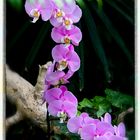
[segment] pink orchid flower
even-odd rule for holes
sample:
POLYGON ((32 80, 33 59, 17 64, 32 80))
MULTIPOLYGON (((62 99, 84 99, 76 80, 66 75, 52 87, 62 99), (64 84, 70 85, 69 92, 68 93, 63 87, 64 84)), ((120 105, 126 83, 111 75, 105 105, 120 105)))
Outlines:
POLYGON ((53 85, 56 86, 60 84, 60 83, 63 84, 69 83, 68 79, 75 73, 71 71, 70 70, 66 73, 62 71, 56 70, 54 70, 55 66, 55 60, 52 64, 51 62, 47 69, 45 80, 45 83, 47 87, 45 88, 47 89, 51 86, 49 85, 53 85))
POLYGON ((100 121, 98 119, 94 119, 90 117, 89 116, 87 113, 82 113, 80 116, 69 119, 67 123, 67 127, 70 132, 75 133, 81 134, 81 130, 87 125, 92 124, 96 129, 96 124, 100 121))
POLYGON ((84 140, 94 140, 99 137, 101 136, 105 136, 102 138, 104 138, 114 135, 114 130, 112 125, 108 123, 104 122, 99 122, 95 125, 89 124, 83 127, 81 131, 81 138, 84 140))
POLYGON ((104 122, 110 123, 111 124, 112 119, 110 114, 108 113, 107 113, 103 116, 105 117, 101 117, 101 121, 104 122))
POLYGON ((60 86, 60 88, 53 88, 46 91, 44 97, 45 99, 48 103, 48 111, 52 116, 56 116, 62 118, 62 120, 65 120, 67 116, 70 117, 74 117, 76 115, 77 111, 77 106, 78 102, 76 97, 69 91, 67 89, 65 86, 60 86))
POLYGON ((66 30, 66 28, 64 26, 56 27, 53 28, 51 34, 52 39, 57 43, 66 43, 64 44, 68 45, 72 42, 73 45, 78 46, 80 41, 81 41, 82 37, 82 35, 81 30, 77 27, 73 25, 71 29, 70 30, 66 30))
POLYGON ((81 131, 81 138, 84 140, 127 140, 127 138, 125 136, 125 127, 123 123, 121 123, 117 126, 119 127, 115 126, 113 127, 111 123, 111 115, 108 113, 106 113, 104 117, 105 118, 101 118, 101 121, 96 124, 96 128, 91 124, 84 126, 81 131))
POLYGON ((49 20, 51 18, 53 11, 53 6, 51 0, 26 0, 25 5, 25 9, 28 15, 33 18, 33 21, 31 22, 35 23, 39 18, 41 14, 41 16, 42 20, 45 21, 49 20))
POLYGON ((50 22, 54 27, 58 27, 62 25, 68 30, 70 30, 73 23, 77 23, 80 19, 82 15, 82 12, 78 5, 77 6, 75 3, 71 4, 74 5, 75 4, 75 6, 73 6, 74 8, 74 9, 70 11, 66 10, 65 11, 65 6, 60 9, 61 8, 56 7, 50 20, 50 22))
POLYGON ((66 45, 61 44, 60 45, 56 45, 52 50, 52 56, 55 61, 59 63, 58 64, 57 69, 61 71, 65 69, 68 65, 69 70, 73 72, 77 71, 80 67, 80 59, 78 55, 74 50, 74 47, 71 45, 67 47, 64 46, 66 45))
POLYGON ((120 122, 118 126, 114 126, 114 128, 116 136, 123 137, 125 137, 126 134, 125 133, 126 129, 125 131, 125 127, 124 123, 121 122, 121 124, 120 122))

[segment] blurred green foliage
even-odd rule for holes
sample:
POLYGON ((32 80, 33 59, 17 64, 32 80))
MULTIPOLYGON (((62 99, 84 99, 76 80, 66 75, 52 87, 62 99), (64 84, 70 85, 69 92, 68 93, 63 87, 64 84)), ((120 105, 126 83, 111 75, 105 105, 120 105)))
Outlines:
POLYGON ((17 10, 17 11, 21 11, 21 10, 23 7, 23 0, 7 0, 13 8, 17 10))
POLYGON ((113 109, 113 107, 118 108, 119 110, 119 112, 113 112, 114 114, 117 113, 116 115, 118 116, 122 111, 126 111, 128 108, 133 107, 134 107, 134 102, 133 104, 134 99, 133 96, 130 96, 122 93, 118 91, 115 91, 111 89, 105 89, 105 91, 106 97, 102 96, 96 96, 92 99, 90 99, 84 98, 80 103, 79 101, 78 109, 81 113, 82 112, 86 110, 87 112, 87 108, 91 111, 87 113, 89 113, 93 116, 97 116, 98 118, 102 116, 103 114, 107 112, 111 113, 113 109))

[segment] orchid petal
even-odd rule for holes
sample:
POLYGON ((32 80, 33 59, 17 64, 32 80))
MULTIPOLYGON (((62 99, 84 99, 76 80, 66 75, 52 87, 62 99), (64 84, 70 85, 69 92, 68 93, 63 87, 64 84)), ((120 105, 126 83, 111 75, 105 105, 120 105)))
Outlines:
POLYGON ((61 84, 60 88, 63 94, 65 91, 67 91, 67 87, 62 85, 61 84))
POLYGON ((64 100, 74 103, 72 104, 77 106, 78 102, 76 97, 69 91, 65 91, 64 94, 63 98, 64 100))
POLYGON ((29 16, 30 15, 31 10, 36 9, 36 7, 34 3, 29 1, 30 0, 26 0, 25 5, 25 10, 29 16))
POLYGON ((71 15, 68 15, 69 19, 70 17, 71 19, 74 23, 77 23, 80 19, 82 15, 82 12, 79 6, 77 4, 76 7, 71 15))
POLYGON ((41 14, 42 20, 46 21, 50 19, 52 15, 53 9, 51 6, 49 7, 47 7, 47 9, 39 11, 41 12, 41 14))
POLYGON ((84 126, 81 130, 81 138, 84 140, 94 140, 94 138, 96 127, 95 125, 86 125, 88 126, 84 126))
POLYGON ((114 133, 114 129, 112 125, 108 123, 104 122, 100 122, 98 123, 97 124, 97 132, 101 135, 105 134, 107 132, 111 132, 113 134, 114 133))
POLYGON ((73 117, 75 118, 70 118, 67 123, 67 127, 70 132, 74 133, 78 133, 78 131, 81 126, 81 118, 79 117, 73 117))
POLYGON ((58 22, 57 17, 56 19, 53 15, 50 19, 50 23, 55 27, 59 27, 62 23, 63 22, 58 22))
POLYGON ((70 36, 69 37, 71 38, 72 42, 75 46, 78 46, 80 41, 81 41, 82 37, 82 35, 81 31, 78 27, 74 26, 73 27, 69 32, 70 36))
POLYGON ((57 61, 57 62, 62 60, 66 58, 66 54, 68 53, 69 49, 67 48, 65 48, 65 46, 61 44, 62 45, 56 45, 52 50, 52 56, 55 61, 57 61))
POLYGON ((127 138, 115 136, 116 135, 112 135, 111 138, 110 136, 108 140, 127 140, 127 138))
POLYGON ((62 71, 56 71, 54 72, 53 72, 49 74, 46 75, 46 77, 45 81, 51 83, 49 84, 55 85, 59 84, 59 80, 66 74, 62 71))
POLYGON ((60 96, 62 92, 61 89, 57 88, 53 88, 51 89, 50 89, 45 92, 45 96, 44 97, 47 103, 48 102, 49 103, 55 100, 61 99, 60 98, 60 96))
POLYGON ((70 70, 74 72, 78 70, 80 67, 80 59, 76 52, 74 51, 69 51, 69 53, 67 55, 68 66, 70 70))
POLYGON ((106 113, 104 117, 104 122, 106 122, 111 124, 111 115, 108 113, 106 113))
POLYGON ((61 39, 64 38, 65 34, 65 32, 63 31, 65 31, 63 26, 61 26, 57 28, 55 27, 53 28, 51 34, 52 39, 57 43, 61 43, 61 39))
POLYGON ((125 128, 124 123, 120 123, 118 126, 118 130, 119 136, 125 137, 125 128))
POLYGON ((63 103, 65 111, 68 115, 68 117, 71 117, 69 118, 74 117, 75 117, 77 113, 77 105, 73 103, 68 101, 64 101, 64 103, 63 103))
POLYGON ((54 101, 49 103, 48 108, 48 112, 53 116, 57 116, 58 112, 62 111, 62 107, 63 103, 61 100, 56 100, 54 101))
POLYGON ((70 70, 68 70, 68 71, 63 77, 64 80, 66 80, 73 76, 74 72, 73 72, 70 70))

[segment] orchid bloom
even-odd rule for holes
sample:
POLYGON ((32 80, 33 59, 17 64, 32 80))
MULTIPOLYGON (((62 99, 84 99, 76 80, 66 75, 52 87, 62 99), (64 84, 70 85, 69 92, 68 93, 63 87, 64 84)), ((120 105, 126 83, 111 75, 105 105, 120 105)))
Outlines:
POLYGON ((55 66, 55 60, 52 64, 51 62, 50 65, 49 65, 47 70, 45 79, 45 83, 47 86, 46 90, 47 89, 51 86, 49 85, 53 85, 56 86, 60 84, 60 83, 63 84, 69 83, 68 79, 75 73, 70 70, 66 73, 62 71, 56 70, 57 71, 54 70, 55 66))
POLYGON ((39 18, 41 14, 41 16, 42 20, 45 21, 49 20, 51 18, 53 11, 53 6, 51 0, 26 0, 25 5, 25 9, 28 15, 33 18, 33 21, 31 22, 35 23, 39 18))
POLYGON ((77 23, 80 19, 82 15, 82 12, 78 5, 77 6, 73 0, 69 5, 68 4, 66 9, 66 5, 65 7, 66 3, 66 1, 60 8, 56 6, 55 6, 53 14, 51 18, 50 17, 50 22, 54 27, 58 27, 62 25, 68 30, 70 30, 73 23, 77 23), (72 7, 74 8, 68 8, 69 6, 72 7))
POLYGON ((127 138, 125 136, 125 128, 123 123, 121 123, 117 126, 119 127, 115 126, 113 127, 111 123, 111 115, 108 113, 106 113, 104 117, 105 118, 101 118, 101 121, 96 124, 96 129, 92 124, 86 125, 86 126, 82 128, 81 133, 81 138, 84 140, 127 140, 127 138))
POLYGON ((44 95, 44 99, 45 99, 47 103, 48 101, 48 111, 52 116, 56 116, 62 118, 62 120, 65 120, 67 116, 70 117, 74 117, 76 115, 77 111, 77 106, 78 102, 76 97, 69 91, 67 89, 65 86, 60 86, 60 88, 53 88, 46 91, 44 95))
POLYGON ((65 47, 65 45, 61 44, 60 45, 56 45, 52 50, 52 56, 55 61, 59 63, 58 64, 57 69, 61 71, 64 70, 68 65, 68 67, 70 70, 70 71, 74 72, 78 70, 80 67, 80 59, 76 52, 75 52, 73 47, 71 44, 69 47, 65 47))
POLYGON ((77 4, 74 10, 71 14, 67 14, 64 16, 63 25, 63 27, 64 25, 66 29, 69 30, 71 29, 73 23, 77 23, 80 19, 82 15, 82 12, 78 5, 77 4))
POLYGON ((77 27, 73 25, 71 29, 69 30, 65 30, 67 29, 63 26, 57 27, 57 28, 55 27, 52 29, 51 36, 53 40, 57 43, 66 43, 64 44, 68 45, 72 42, 73 45, 78 46, 80 41, 81 41, 82 37, 82 35, 81 30, 77 27))
POLYGON ((87 113, 82 113, 80 116, 69 119, 67 123, 67 127, 70 132, 75 133, 81 134, 81 131, 83 128, 84 127, 87 125, 92 124, 93 126, 97 126, 95 125, 100 121, 98 119, 94 119, 90 117, 89 116, 87 113))

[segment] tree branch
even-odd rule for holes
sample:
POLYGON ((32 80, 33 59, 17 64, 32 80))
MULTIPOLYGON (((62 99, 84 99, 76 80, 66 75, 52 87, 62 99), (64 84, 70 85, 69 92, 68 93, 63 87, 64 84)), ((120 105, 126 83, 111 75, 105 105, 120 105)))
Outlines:
POLYGON ((6 129, 8 129, 12 124, 16 123, 22 119, 27 118, 31 119, 34 123, 45 131, 47 132, 47 128, 46 119, 47 112, 46 105, 44 104, 42 105, 42 92, 45 87, 44 86, 44 80, 45 74, 47 70, 47 63, 46 65, 40 66, 39 75, 37 81, 37 83, 35 87, 32 85, 18 74, 10 70, 8 66, 6 66, 6 80, 6 93, 8 100, 12 103, 16 105, 17 109, 17 113, 11 117, 6 120, 6 129))

